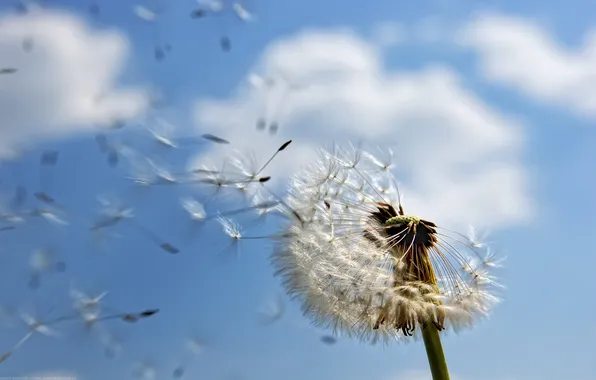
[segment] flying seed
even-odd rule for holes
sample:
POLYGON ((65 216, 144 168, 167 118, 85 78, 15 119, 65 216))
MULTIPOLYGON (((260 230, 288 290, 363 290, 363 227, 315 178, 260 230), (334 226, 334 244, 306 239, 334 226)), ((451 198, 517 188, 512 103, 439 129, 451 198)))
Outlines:
POLYGON ((203 134, 202 137, 207 140, 211 141, 215 143, 222 144, 227 144, 231 143, 229 141, 219 137, 215 136, 211 134, 203 134))

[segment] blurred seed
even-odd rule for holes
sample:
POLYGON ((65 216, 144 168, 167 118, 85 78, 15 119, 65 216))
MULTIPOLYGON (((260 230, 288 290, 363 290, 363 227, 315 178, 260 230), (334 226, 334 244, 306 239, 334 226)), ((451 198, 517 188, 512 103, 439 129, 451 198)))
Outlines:
POLYGON ((157 61, 163 61, 165 58, 165 53, 162 49, 161 47, 155 47, 154 52, 154 56, 157 61))
POLYGON ((16 188, 15 194, 14 203, 16 207, 20 207, 26 200, 27 196, 27 191, 25 187, 20 185, 16 188))
POLYGON ((159 309, 147 309, 149 310, 142 311, 139 315, 144 318, 147 317, 153 316, 159 312, 159 309))
POLYGON ((244 8, 240 2, 234 2, 233 4, 233 8, 235 12, 239 19, 243 21, 249 21, 253 19, 253 15, 244 8))
POLYGON ((100 8, 98 4, 94 3, 89 6, 89 12, 94 16, 98 16, 100 13, 100 8))
POLYGON ((107 159, 107 161, 110 167, 114 167, 118 165, 119 159, 118 153, 116 151, 112 151, 108 154, 107 159))
POLYGON ((61 261, 60 261, 55 264, 55 268, 57 272, 62 273, 66 271, 66 263, 61 261))
POLYGON ((39 288, 41 284, 40 277, 38 274, 32 274, 28 283, 29 288, 34 289, 34 290, 39 288))
POLYGON ((202 137, 207 140, 211 141, 215 143, 222 144, 227 144, 231 143, 229 141, 219 137, 215 136, 211 134, 203 134, 202 137))
POLYGON ((3 68, 1 69, 0 70, 0 74, 12 74, 17 72, 19 70, 15 68, 3 68))
POLYGON ((139 318, 136 315, 132 314, 124 314, 121 318, 122 320, 126 322, 131 323, 137 322, 139 318))
POLYGON ((23 39, 22 43, 21 47, 22 46, 23 51, 28 52, 32 51, 32 50, 34 46, 34 42, 33 38, 29 37, 27 37, 23 39))
POLYGON ((184 375, 185 370, 184 369, 183 367, 177 367, 173 372, 173 378, 178 379, 182 378, 184 375))
POLYGON ((179 249, 169 243, 162 243, 161 245, 160 243, 160 248, 165 251, 169 253, 174 254, 179 253, 179 249))
POLYGON ((329 335, 325 335, 321 337, 321 341, 326 344, 328 345, 332 345, 336 343, 337 343, 337 339, 333 336, 329 335))
POLYGON ((46 193, 42 191, 38 192, 35 192, 34 195, 36 198, 42 202, 52 204, 50 203, 55 203, 55 199, 46 193))
POLYGON ((111 129, 121 129, 125 126, 125 122, 121 120, 116 120, 112 122, 110 126, 111 129))
POLYGON ((191 12, 191 18, 196 19, 202 18, 206 15, 206 11, 203 9, 198 9, 191 12))
POLYGON ((275 135, 277 132, 279 128, 279 126, 277 122, 272 122, 269 127, 269 132, 271 135, 275 135))
POLYGON ((134 13, 140 18, 146 21, 154 21, 157 17, 157 15, 152 11, 145 7, 140 5, 136 5, 133 9, 134 13))
POLYGON ((261 118, 260 117, 257 121, 256 126, 257 130, 261 130, 259 131, 265 130, 267 124, 265 119, 261 118))
POLYGON ((224 36, 220 38, 220 45, 221 49, 225 52, 229 52, 231 49, 231 41, 228 37, 224 36))
POLYGON ((104 348, 104 354, 107 358, 112 359, 116 357, 116 350, 114 347, 108 346, 104 348))
POLYGON ((99 134, 95 136, 95 140, 99 148, 102 153, 106 153, 109 149, 109 144, 107 138, 104 134, 99 134))
POLYGON ((59 152, 54 150, 48 150, 43 152, 40 160, 40 164, 46 166, 52 166, 56 165, 57 162, 59 157, 59 152))

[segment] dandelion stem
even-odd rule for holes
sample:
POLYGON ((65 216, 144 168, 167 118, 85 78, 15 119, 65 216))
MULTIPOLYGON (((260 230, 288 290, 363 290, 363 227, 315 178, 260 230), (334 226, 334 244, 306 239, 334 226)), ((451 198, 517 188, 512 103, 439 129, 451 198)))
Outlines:
POLYGON ((449 380, 450 378, 447 366, 438 329, 434 324, 430 323, 421 329, 423 338, 431 371, 433 380, 449 380))

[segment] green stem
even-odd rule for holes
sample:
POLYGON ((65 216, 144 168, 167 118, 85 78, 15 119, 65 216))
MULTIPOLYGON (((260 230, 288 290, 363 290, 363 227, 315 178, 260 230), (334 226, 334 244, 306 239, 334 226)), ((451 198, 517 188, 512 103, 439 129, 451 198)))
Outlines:
POLYGON ((431 323, 421 329, 424 342, 433 380, 449 380, 450 378, 445 357, 444 354, 438 329, 436 328, 434 324, 431 323))

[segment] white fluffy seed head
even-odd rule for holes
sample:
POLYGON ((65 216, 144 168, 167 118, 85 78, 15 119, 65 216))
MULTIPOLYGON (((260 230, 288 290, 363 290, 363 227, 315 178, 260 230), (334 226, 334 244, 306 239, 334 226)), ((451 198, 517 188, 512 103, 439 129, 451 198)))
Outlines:
POLYGON ((299 221, 294 218, 277 242, 277 246, 272 256, 273 264, 288 293, 301 302, 304 313, 317 324, 371 342, 393 340, 419 334, 420 327, 430 323, 456 331, 469 326, 488 314, 498 299, 493 293, 496 283, 482 254, 467 241, 466 237, 440 228, 433 223, 420 218, 401 214, 397 184, 389 169, 389 160, 376 158, 350 145, 347 149, 336 149, 321 152, 318 160, 291 180, 287 202, 304 220, 299 221))

